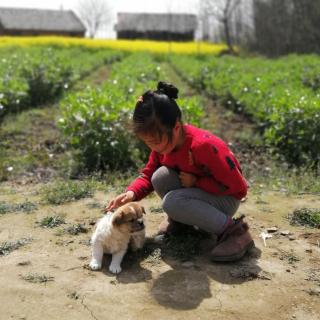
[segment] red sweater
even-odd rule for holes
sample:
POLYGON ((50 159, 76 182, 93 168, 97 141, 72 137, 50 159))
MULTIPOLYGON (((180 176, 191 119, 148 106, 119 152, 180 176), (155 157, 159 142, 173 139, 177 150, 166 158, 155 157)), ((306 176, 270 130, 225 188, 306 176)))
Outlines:
POLYGON ((205 130, 189 125, 184 125, 185 139, 183 145, 176 150, 166 155, 162 155, 154 151, 151 152, 147 165, 141 172, 140 176, 131 183, 127 189, 135 192, 136 200, 140 200, 153 191, 153 187, 151 183, 151 178, 154 172, 161 166, 166 166, 173 169, 193 174, 198 177, 195 186, 207 192, 217 195, 230 195, 238 199, 241 199, 246 196, 248 185, 242 174, 240 166, 234 155, 229 149, 225 142, 216 136, 205 130))

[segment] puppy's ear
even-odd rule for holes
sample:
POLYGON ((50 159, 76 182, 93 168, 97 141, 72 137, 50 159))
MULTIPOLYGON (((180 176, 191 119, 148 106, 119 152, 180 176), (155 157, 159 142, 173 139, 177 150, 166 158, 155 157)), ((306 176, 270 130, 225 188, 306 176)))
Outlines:
POLYGON ((143 214, 146 214, 145 208, 142 206, 141 207, 143 214))
POLYGON ((113 220, 113 224, 115 225, 119 225, 123 223, 124 221, 124 212, 122 211, 120 211, 115 217, 113 220))

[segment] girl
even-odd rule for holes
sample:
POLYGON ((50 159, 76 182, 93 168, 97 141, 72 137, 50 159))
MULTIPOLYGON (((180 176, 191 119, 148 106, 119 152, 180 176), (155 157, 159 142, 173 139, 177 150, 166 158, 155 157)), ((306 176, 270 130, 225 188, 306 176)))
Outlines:
POLYGON ((154 190, 163 199, 163 209, 169 217, 159 226, 159 234, 171 234, 179 230, 184 225, 194 226, 218 236, 218 243, 211 252, 210 256, 213 261, 233 261, 241 258, 255 244, 242 217, 233 221, 232 217, 236 212, 240 204, 240 200, 246 196, 247 190, 247 184, 242 174, 240 166, 233 154, 223 141, 209 132, 182 122, 180 109, 175 100, 178 96, 178 90, 175 86, 160 81, 155 91, 148 90, 140 97, 136 104, 133 116, 133 124, 134 132, 151 150, 149 161, 139 177, 128 186, 125 192, 112 199, 105 210, 111 210, 131 201, 138 201, 145 197, 154 190))

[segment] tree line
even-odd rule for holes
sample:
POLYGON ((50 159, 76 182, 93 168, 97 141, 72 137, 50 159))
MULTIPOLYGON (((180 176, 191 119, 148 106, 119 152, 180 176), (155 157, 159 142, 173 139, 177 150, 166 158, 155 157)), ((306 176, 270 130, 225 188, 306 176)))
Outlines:
POLYGON ((234 46, 239 45, 269 56, 277 56, 292 53, 320 53, 320 0, 201 0, 199 19, 208 23, 202 23, 208 29, 208 25, 214 25, 214 41, 223 41, 227 43, 230 52, 234 52, 234 46))

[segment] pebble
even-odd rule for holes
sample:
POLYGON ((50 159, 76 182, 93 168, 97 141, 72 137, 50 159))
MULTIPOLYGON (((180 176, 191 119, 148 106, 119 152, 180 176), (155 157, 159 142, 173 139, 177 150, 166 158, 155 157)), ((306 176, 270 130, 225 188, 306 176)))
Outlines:
POLYGON ((290 231, 288 230, 284 230, 280 231, 280 234, 284 236, 286 236, 290 234, 290 231))
POLYGON ((269 233, 273 233, 278 231, 278 228, 274 226, 275 227, 271 227, 267 228, 267 232, 269 233))
POLYGON ((184 261, 181 265, 186 268, 189 268, 194 267, 194 263, 191 261, 186 261, 185 263, 184 261))
POLYGON ((306 249, 305 251, 308 253, 312 253, 313 252, 312 249, 306 249))
POLYGON ((290 237, 289 235, 289 240, 291 241, 296 240, 295 236, 291 235, 290 237))
POLYGON ((309 295, 313 295, 320 296, 320 288, 316 288, 314 289, 309 289, 308 291, 309 295))

